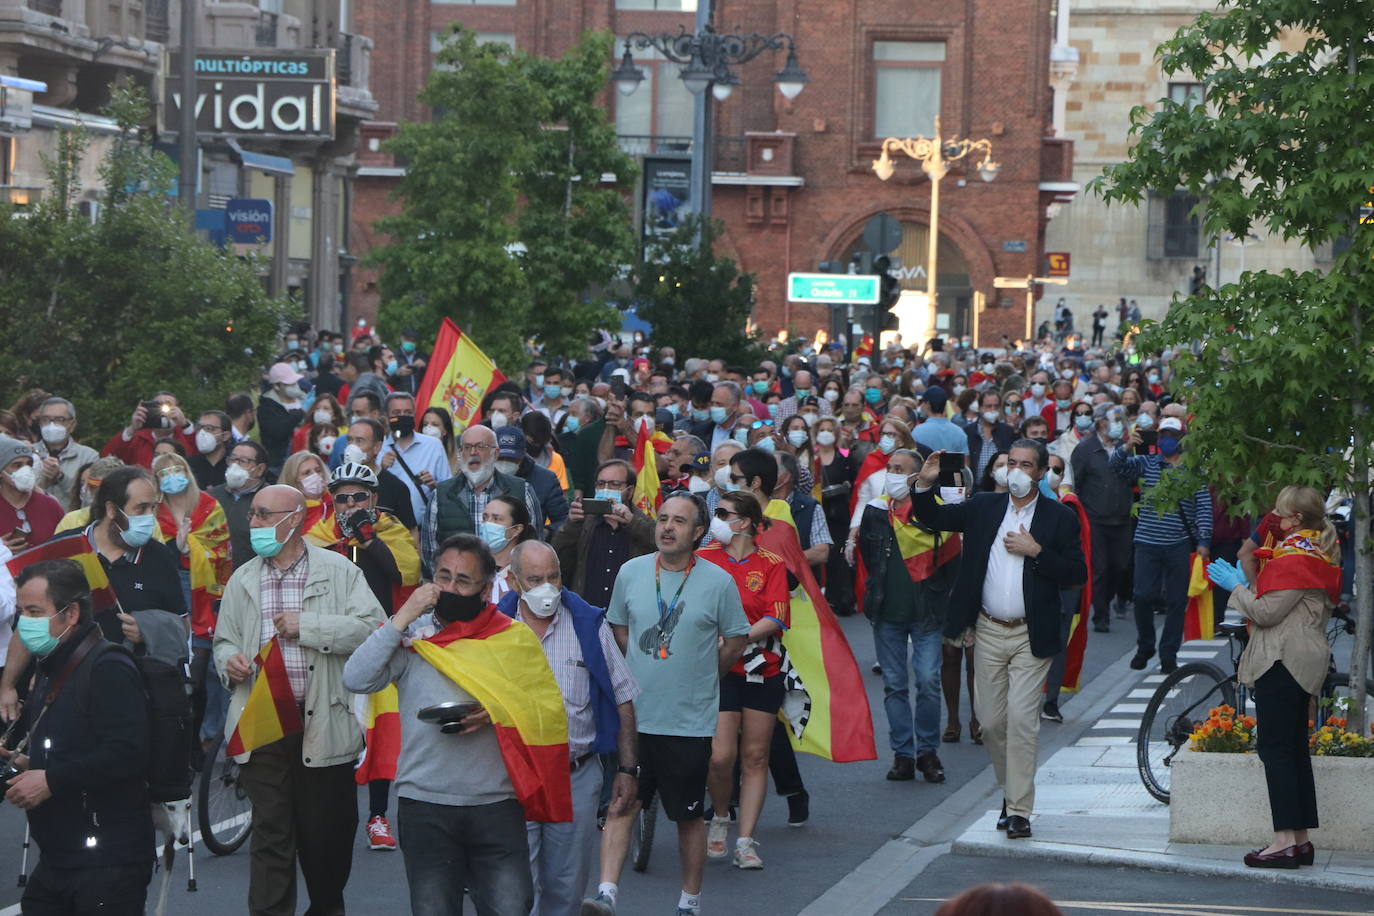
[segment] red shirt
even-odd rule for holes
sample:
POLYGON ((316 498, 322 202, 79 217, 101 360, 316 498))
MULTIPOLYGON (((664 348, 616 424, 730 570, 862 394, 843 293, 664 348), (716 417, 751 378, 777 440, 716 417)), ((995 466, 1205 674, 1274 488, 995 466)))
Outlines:
MULTIPOLYGON (((697 552, 698 556, 722 568, 734 578, 740 594, 745 614, 751 625, 765 618, 775 619, 785 631, 790 625, 790 597, 785 563, 781 557, 763 548, 757 548, 743 560, 735 560, 718 542, 714 541, 697 552)), ((765 663, 760 672, 765 678, 780 674, 779 662, 780 658, 775 652, 763 651, 765 663)), ((745 676, 744 661, 742 657, 731 669, 731 673, 745 676)))
POLYGON ((25 547, 14 550, 16 554, 23 550, 37 546, 52 538, 58 524, 66 512, 56 499, 38 490, 30 492, 28 502, 18 510, 5 499, 0 499, 0 535, 7 535, 19 528, 27 526, 27 541, 25 547))

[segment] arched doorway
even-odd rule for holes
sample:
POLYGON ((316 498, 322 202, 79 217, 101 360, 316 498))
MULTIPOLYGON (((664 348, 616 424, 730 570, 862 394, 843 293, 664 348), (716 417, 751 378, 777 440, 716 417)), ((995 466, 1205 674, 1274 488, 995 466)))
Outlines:
MULTIPOLYGON (((935 317, 935 329, 941 337, 972 335, 973 288, 970 265, 963 251, 955 241, 942 232, 939 240, 937 272, 938 292, 938 305, 935 317)), ((889 272, 896 276, 902 289, 923 292, 928 292, 927 260, 930 228, 927 223, 901 218, 903 233, 901 244, 888 256, 894 264, 889 272)), ((867 248, 861 236, 853 240, 846 252, 846 259, 850 260, 867 248)), ((878 327, 895 326, 893 315, 878 315, 878 327)), ((856 315, 856 323, 866 316, 856 315)), ((904 341, 909 346, 914 342, 904 341)))

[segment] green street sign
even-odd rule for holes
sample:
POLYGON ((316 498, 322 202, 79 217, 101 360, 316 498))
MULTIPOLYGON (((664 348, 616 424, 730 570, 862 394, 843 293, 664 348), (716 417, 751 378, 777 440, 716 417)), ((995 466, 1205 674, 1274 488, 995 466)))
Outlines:
POLYGON ((800 303, 845 304, 876 304, 879 300, 880 278, 876 275, 860 275, 813 273, 789 273, 788 278, 788 301, 800 303))

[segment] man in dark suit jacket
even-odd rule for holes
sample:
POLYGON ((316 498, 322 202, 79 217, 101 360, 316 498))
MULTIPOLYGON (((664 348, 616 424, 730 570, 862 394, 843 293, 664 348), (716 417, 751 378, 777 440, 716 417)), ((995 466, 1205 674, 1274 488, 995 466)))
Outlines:
POLYGON ((1012 443, 1008 458, 1009 494, 978 493, 965 503, 940 505, 935 498, 941 451, 930 456, 913 482, 913 514, 927 527, 963 533, 963 561, 946 614, 946 636, 953 637, 976 625, 975 704, 983 734, 1005 802, 997 825, 1011 838, 1030 837, 1040 710, 1044 681, 1053 657, 1060 650, 1060 591, 1086 583, 1087 574, 1075 511, 1057 502, 1039 498, 1038 482, 1048 468, 1048 451, 1042 443, 1023 438, 1012 443))

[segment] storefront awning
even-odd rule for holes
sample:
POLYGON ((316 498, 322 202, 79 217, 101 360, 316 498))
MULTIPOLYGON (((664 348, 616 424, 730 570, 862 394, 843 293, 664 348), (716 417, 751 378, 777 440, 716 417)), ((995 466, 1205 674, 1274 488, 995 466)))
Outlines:
POLYGON ((232 138, 227 138, 227 142, 243 167, 262 171, 270 174, 290 176, 294 174, 294 167, 292 161, 286 157, 271 155, 244 150, 238 142, 232 138))

